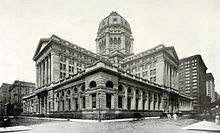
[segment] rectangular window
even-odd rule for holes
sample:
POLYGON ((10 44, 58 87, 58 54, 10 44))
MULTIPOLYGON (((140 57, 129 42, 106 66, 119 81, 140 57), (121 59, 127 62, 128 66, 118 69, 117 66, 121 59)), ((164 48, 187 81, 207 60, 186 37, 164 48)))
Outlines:
POLYGON ((122 108, 122 96, 118 96, 118 108, 122 108))
POLYGON ((127 107, 129 111, 131 108, 131 99, 132 98, 128 97, 127 102, 127 107))
POLYGON ((96 94, 92 94, 92 108, 96 108, 96 94))
POLYGON ((111 109, 111 95, 110 94, 106 94, 106 107, 109 109, 111 109))
POLYGON ((75 99, 76 110, 78 110, 78 98, 75 99))
POLYGON ((85 103, 86 99, 85 101, 85 95, 82 100, 83 100, 83 107, 85 110, 86 101, 85 103))

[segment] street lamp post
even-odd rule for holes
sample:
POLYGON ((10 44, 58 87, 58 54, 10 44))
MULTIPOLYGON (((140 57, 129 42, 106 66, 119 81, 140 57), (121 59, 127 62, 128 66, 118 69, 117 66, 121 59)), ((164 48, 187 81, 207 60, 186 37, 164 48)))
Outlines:
POLYGON ((100 97, 101 93, 99 89, 98 93, 99 103, 98 116, 98 122, 101 122, 101 118, 100 105, 100 97))

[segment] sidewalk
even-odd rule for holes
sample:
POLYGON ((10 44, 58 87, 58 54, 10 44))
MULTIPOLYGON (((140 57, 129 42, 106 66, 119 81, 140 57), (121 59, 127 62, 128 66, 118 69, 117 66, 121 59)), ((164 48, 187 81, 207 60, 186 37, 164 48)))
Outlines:
POLYGON ((5 132, 10 132, 23 131, 31 130, 32 129, 24 126, 12 126, 14 127, 9 127, 3 128, 5 127, 0 127, 0 133, 5 132))
MULTIPOLYGON (((94 120, 80 119, 72 119, 58 118, 53 118, 39 117, 25 117, 28 118, 37 119, 46 120, 50 120, 65 121, 80 122, 85 122, 98 123, 98 120, 94 120)), ((127 118, 123 119, 117 119, 105 120, 101 120, 102 123, 111 122, 119 122, 130 121, 134 121, 134 118, 127 118)), ((142 118, 142 120, 153 119, 159 119, 159 117, 144 117, 146 118, 142 118)))
POLYGON ((183 129, 188 130, 196 130, 211 131, 220 131, 220 125, 216 125, 214 122, 202 121, 191 125, 189 125, 183 128, 183 129))

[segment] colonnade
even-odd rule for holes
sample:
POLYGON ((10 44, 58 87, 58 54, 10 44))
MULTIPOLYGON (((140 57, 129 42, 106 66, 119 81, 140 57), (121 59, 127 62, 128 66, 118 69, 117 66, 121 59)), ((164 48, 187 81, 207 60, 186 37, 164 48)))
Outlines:
POLYGON ((178 84, 177 81, 178 77, 177 76, 178 71, 177 73, 177 68, 176 68, 166 61, 164 61, 164 66, 166 67, 164 67, 165 85, 168 87, 176 88, 178 87, 177 84, 178 84))
POLYGON ((36 73, 37 78, 36 76, 37 80, 37 87, 44 86, 42 85, 49 84, 51 81, 51 67, 52 69, 51 64, 52 66, 51 59, 51 54, 48 55, 36 65, 36 69, 37 69, 36 71, 37 75, 36 73))

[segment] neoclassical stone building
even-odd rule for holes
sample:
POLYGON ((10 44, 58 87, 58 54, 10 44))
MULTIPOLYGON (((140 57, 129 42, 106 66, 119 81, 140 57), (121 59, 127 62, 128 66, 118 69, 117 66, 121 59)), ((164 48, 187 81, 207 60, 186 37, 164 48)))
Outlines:
POLYGON ((191 111, 191 98, 179 93, 177 81, 177 68, 179 64, 179 60, 174 47, 167 47, 163 45, 159 45, 153 48, 137 54, 133 54, 133 41, 134 41, 129 23, 120 15, 116 12, 113 12, 104 19, 100 23, 96 40, 96 54, 78 46, 55 35, 45 39, 40 40, 33 58, 36 64, 36 76, 37 86, 36 91, 24 98, 24 114, 28 115, 42 115, 50 117, 82 118, 85 119, 97 119, 100 115, 102 119, 108 119, 132 117, 134 113, 140 113, 144 116, 154 116, 158 115, 162 112, 191 111))

